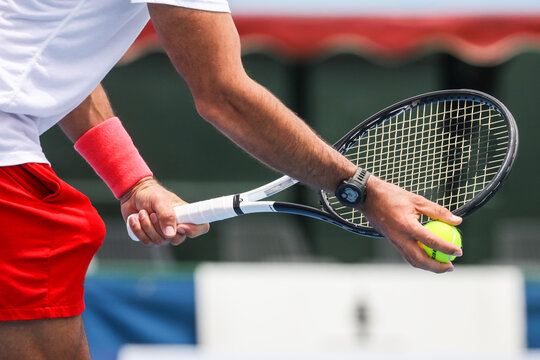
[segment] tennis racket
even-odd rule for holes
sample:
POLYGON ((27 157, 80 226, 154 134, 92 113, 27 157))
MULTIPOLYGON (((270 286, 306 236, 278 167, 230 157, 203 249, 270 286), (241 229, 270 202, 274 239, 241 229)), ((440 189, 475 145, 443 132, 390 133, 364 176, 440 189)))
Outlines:
MULTIPOLYGON (((485 204, 501 187, 508 177, 517 155, 518 143, 518 130, 513 116, 501 102, 487 94, 472 90, 443 90, 420 95, 397 103, 375 114, 355 127, 333 146, 352 162, 384 180, 441 205, 461 217, 467 216, 485 204)), ((259 201, 293 186, 298 181, 288 176, 283 177, 247 192, 220 197, 175 207, 177 222, 199 224, 221 220, 251 213, 275 212, 301 215, 324 221, 360 235, 375 237, 381 237, 360 211, 341 205, 334 195, 323 191, 319 193, 321 209, 301 204, 275 201, 259 201)), ((128 233, 133 240, 138 240, 127 225, 128 233)), ((429 222, 429 218, 424 215, 419 219, 423 223, 429 222)))

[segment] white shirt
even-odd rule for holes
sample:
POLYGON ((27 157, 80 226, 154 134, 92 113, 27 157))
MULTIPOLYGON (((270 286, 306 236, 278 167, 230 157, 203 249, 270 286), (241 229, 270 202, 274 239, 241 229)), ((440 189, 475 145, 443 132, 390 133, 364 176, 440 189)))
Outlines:
POLYGON ((134 41, 149 19, 146 2, 160 3, 210 11, 229 12, 228 0, 23 0, 0 0, 0 166, 12 165, 29 162, 48 162, 41 149, 38 137, 55 124, 85 99, 101 81, 134 41))

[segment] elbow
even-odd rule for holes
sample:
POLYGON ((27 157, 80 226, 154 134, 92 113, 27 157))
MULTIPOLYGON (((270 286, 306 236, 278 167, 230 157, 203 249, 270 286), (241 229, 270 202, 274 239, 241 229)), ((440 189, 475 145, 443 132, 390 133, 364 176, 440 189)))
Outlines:
POLYGON ((242 99, 240 87, 238 84, 224 84, 220 85, 214 84, 201 91, 193 92, 194 99, 197 111, 202 118, 215 125, 227 119, 233 119, 240 110, 236 104, 242 99))
POLYGON ((198 113, 202 118, 211 123, 215 123, 219 118, 223 117, 223 114, 227 105, 227 101, 222 94, 209 94, 204 96, 198 96, 194 97, 195 101, 196 108, 198 113))
POLYGON ((197 111, 202 118, 215 125, 219 122, 225 119, 232 119, 245 109, 246 105, 251 102, 256 87, 254 82, 247 74, 241 66, 233 66, 230 68, 221 68, 211 69, 207 71, 192 73, 184 76, 187 82, 193 97, 197 111))

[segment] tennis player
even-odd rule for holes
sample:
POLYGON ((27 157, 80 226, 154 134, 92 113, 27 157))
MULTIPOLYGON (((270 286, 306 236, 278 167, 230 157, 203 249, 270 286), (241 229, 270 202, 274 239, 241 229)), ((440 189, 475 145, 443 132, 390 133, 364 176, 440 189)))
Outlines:
MULTIPOLYGON (((20 1, 0 0, 0 217, 3 223, 0 239, 0 358, 5 359, 89 359, 90 355, 82 321, 84 280, 89 262, 103 241, 105 231, 103 223, 88 199, 56 176, 40 147, 39 136, 57 123, 75 144, 75 148, 90 164, 120 201, 123 216, 138 213, 129 226, 144 244, 169 242, 177 246, 187 237, 195 237, 208 231, 208 225, 176 224, 173 207, 184 202, 158 183, 113 111, 100 82, 125 52, 151 17, 162 44, 177 70, 189 85, 200 115, 242 148, 269 166, 316 188, 334 192, 342 181, 352 178, 358 169, 323 141, 303 122, 266 90, 247 76, 241 64, 239 39, 226 0, 120 0, 95 1, 75 0, 30 0, 20 1)), ((413 266, 436 272, 452 271, 452 266, 429 259, 418 245, 417 240, 446 253, 461 255, 460 249, 439 239, 419 225, 417 219, 421 213, 456 225, 462 220, 438 205, 371 176, 364 179, 364 201, 356 205, 413 266)))

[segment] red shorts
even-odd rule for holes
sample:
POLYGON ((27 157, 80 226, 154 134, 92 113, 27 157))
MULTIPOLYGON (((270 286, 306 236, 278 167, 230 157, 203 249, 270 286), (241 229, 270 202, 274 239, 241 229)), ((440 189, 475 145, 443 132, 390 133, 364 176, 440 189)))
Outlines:
POLYGON ((77 316, 84 310, 84 280, 89 263, 103 241, 105 234, 105 225, 87 197, 58 178, 51 168, 45 164, 31 163, 0 168, 0 320, 19 320, 77 316))

